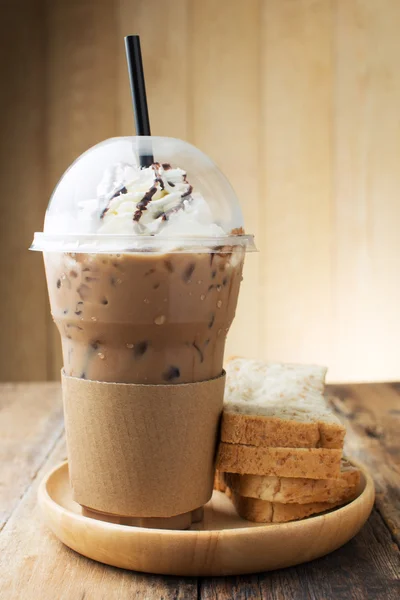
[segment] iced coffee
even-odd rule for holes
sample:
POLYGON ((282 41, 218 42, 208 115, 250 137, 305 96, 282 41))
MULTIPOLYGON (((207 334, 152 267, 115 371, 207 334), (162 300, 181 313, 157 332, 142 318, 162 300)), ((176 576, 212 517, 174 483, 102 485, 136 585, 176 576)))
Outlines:
MULTIPOLYGON (((62 343, 64 376, 77 380, 118 384, 150 386, 169 386, 207 382, 221 377, 226 337, 235 315, 245 253, 253 248, 252 237, 244 235, 240 209, 232 189, 212 162, 199 151, 183 142, 166 138, 148 138, 157 161, 142 169, 138 159, 138 138, 117 138, 102 143, 83 155, 62 178, 49 206, 44 233, 36 235, 33 248, 43 250, 52 315, 60 333, 62 343)), ((222 407, 222 395, 220 390, 214 402, 222 407)), ((149 517, 161 515, 130 514, 122 516, 149 517)), ((208 462, 212 460, 214 448, 211 443, 208 462)), ((212 470, 208 464, 210 491, 212 470)))

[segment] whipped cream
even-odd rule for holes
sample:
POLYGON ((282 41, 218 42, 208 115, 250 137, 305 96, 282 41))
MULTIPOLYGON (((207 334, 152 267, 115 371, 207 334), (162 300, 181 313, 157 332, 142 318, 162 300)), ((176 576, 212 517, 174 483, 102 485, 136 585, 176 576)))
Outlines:
POLYGON ((228 233, 215 223, 210 209, 203 196, 194 190, 187 178, 186 172, 180 168, 173 168, 168 164, 153 163, 148 169, 120 163, 107 169, 97 188, 97 198, 80 202, 78 218, 81 224, 90 223, 92 233, 139 235, 186 235, 219 237, 228 233))

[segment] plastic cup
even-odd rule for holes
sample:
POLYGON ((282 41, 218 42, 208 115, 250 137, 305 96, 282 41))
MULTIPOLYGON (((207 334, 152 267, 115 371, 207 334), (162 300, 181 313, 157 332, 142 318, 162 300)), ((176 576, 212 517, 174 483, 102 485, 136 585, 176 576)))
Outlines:
MULTIPOLYGON (((43 233, 36 233, 32 248, 43 252, 52 314, 61 336, 64 374, 69 377, 96 382, 168 386, 204 382, 221 377, 226 337, 235 314, 245 253, 255 249, 252 236, 244 236, 242 216, 237 198, 228 182, 211 160, 196 148, 184 142, 170 138, 141 138, 127 137, 107 140, 90 149, 75 161, 61 179, 52 196, 46 215, 43 233), (158 183, 162 199, 150 201, 142 210, 140 219, 136 221, 132 203, 146 194, 153 170, 149 169, 146 176, 138 170, 139 154, 154 154, 162 169, 170 195, 158 183), (191 187, 183 208, 173 194, 178 184, 168 180, 168 173, 175 174, 174 167, 182 168, 191 187), (136 196, 131 197, 127 188, 135 190, 136 196)), ((204 467, 207 472, 207 485, 212 491, 212 470, 209 457, 204 467)), ((215 449, 215 433, 208 453, 211 457, 215 449)), ((222 407, 221 391, 214 403, 222 407)), ((123 516, 140 517, 158 517, 163 515, 133 515, 123 516)), ((68 447, 70 455, 78 449, 68 447)), ((99 470, 98 479, 105 477, 99 470)))

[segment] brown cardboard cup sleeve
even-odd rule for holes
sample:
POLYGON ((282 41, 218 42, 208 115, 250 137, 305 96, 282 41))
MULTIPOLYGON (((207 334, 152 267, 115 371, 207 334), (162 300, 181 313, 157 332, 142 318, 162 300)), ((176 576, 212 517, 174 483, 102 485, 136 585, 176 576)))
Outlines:
POLYGON ((223 401, 225 378, 225 372, 218 378, 197 383, 170 385, 147 385, 106 383, 81 379, 62 375, 64 409, 70 477, 74 500, 90 509, 116 515, 142 517, 169 517, 194 510, 207 502, 212 494, 216 446, 223 401))

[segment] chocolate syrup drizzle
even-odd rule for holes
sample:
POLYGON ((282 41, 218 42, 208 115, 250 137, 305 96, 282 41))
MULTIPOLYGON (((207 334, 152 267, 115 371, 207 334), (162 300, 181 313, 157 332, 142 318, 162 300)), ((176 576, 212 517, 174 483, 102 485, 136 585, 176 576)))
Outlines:
MULTIPOLYGON (((160 215, 163 221, 167 221, 171 215, 175 213, 184 208, 184 200, 187 199, 190 201, 193 199, 191 195, 193 191, 193 186, 188 183, 186 172, 183 176, 183 182, 189 185, 188 190, 181 195, 181 199, 180 203, 176 206, 166 211, 160 215)), ((175 184, 168 183, 174 187, 175 184)), ((171 168, 170 166, 169 164, 169 168, 171 168)))
MULTIPOLYGON (((141 200, 137 204, 137 209, 133 216, 133 221, 139 222, 144 211, 147 210, 147 207, 152 200, 158 189, 158 185, 162 190, 166 189, 162 178, 160 174, 161 163, 156 162, 151 165, 151 167, 154 171, 155 175, 154 185, 146 192, 141 200)), ((187 190, 181 196, 181 201, 174 207, 166 211, 159 214, 157 218, 161 217, 162 221, 167 221, 171 215, 180 210, 184 209, 184 204, 185 200, 191 201, 192 199, 193 186, 188 183, 186 173, 183 176, 183 182, 189 186, 187 190)), ((128 189, 124 186, 116 191, 110 199, 107 205, 101 213, 100 218, 102 219, 109 209, 110 203, 117 196, 128 193, 128 189)), ((169 163, 163 163, 162 167, 165 172, 172 168, 169 163)), ((175 183, 167 181, 169 186, 175 187, 175 183)))
MULTIPOLYGON (((190 201, 192 199, 191 194, 193 190, 193 186, 189 185, 189 186, 188 190, 181 195, 181 200, 179 204, 178 204, 174 207, 166 211, 159 216, 161 216, 163 221, 167 221, 172 214, 184 208, 184 201, 187 197, 190 201)), ((184 179, 185 183, 189 183, 186 180, 186 175, 184 179)))
POLYGON ((106 213, 109 209, 109 205, 112 199, 122 194, 127 194, 128 192, 127 188, 124 185, 123 187, 116 191, 111 197, 107 205, 102 212, 100 216, 101 220, 103 218, 106 213))
MULTIPOLYGON (((138 222, 140 219, 144 210, 147 210, 147 205, 151 202, 152 198, 155 194, 157 191, 157 185, 153 185, 150 189, 137 204, 137 209, 134 214, 133 219, 134 221, 138 222)), ((157 178, 156 181, 157 183, 157 178)))

